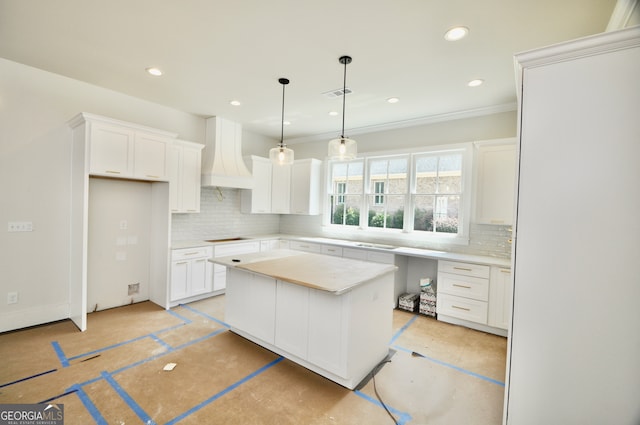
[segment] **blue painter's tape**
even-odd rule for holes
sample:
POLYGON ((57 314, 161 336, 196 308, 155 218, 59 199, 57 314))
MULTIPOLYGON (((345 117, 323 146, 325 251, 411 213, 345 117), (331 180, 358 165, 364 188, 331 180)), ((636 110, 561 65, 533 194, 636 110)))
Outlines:
MULTIPOLYGON (((397 423, 400 425, 404 425, 412 419, 412 416, 408 413, 400 411, 387 405, 386 405, 389 410, 392 414, 396 416, 397 423)), ((359 390, 355 390, 354 393, 364 399, 376 405, 381 408, 385 408, 379 400, 375 399, 368 395, 363 393, 359 390)))
POLYGON ((74 385, 68 390, 74 390, 89 413, 93 418, 97 425, 108 425, 108 423, 101 414, 95 405, 84 391, 79 385, 74 385))
MULTIPOLYGON (((483 375, 473 372, 452 364, 430 357, 420 354, 419 358, 423 358, 424 359, 435 363, 458 371, 466 374, 504 387, 505 383, 483 375)), ((396 345, 394 345, 393 348, 411 354, 413 353, 413 351, 396 345)))
POLYGON ((230 327, 228 324, 216 318, 198 310, 190 306, 181 304, 180 306, 194 313, 204 317, 219 324, 228 328, 230 327))
POLYGON ((159 344, 164 346, 168 351, 172 351, 173 349, 173 347, 172 346, 161 339, 156 335, 152 333, 152 334, 149 335, 151 339, 152 339, 159 344))
POLYGON ((155 425, 156 423, 135 401, 117 382, 112 376, 112 375, 105 371, 102 371, 101 375, 136 414, 146 425, 155 425))
POLYGON ((51 343, 63 367, 67 367, 71 364, 69 364, 69 360, 65 355, 61 347, 57 341, 56 341, 51 342, 51 343))
POLYGON ((184 322, 184 324, 188 324, 192 323, 192 320, 183 316, 176 312, 172 310, 166 310, 167 312, 168 313, 178 318, 184 322))
POLYGON ((264 366, 231 385, 208 399, 202 402, 173 419, 167 422, 165 425, 173 425, 199 410, 233 390, 242 384, 246 382, 267 370, 283 360, 283 357, 280 357, 264 366))
POLYGON ((204 336, 190 341, 184 344, 178 346, 174 349, 181 349, 186 347, 192 345, 210 338, 224 332, 227 332, 227 329, 222 328, 224 329, 218 329, 204 336))
POLYGON ((48 403, 52 401, 63 397, 76 392, 78 390, 76 389, 70 389, 63 393, 55 396, 38 402, 37 404, 41 404, 48 403))
POLYGON ((148 337, 150 335, 145 335, 138 337, 125 341, 95 350, 77 355, 69 358, 69 360, 75 360, 80 358, 87 357, 93 355, 112 349, 134 342, 141 340, 148 337))
POLYGON ((4 384, 0 384, 0 388, 6 387, 15 384, 28 380, 57 371, 57 369, 53 369, 33 375, 10 382, 4 384))
POLYGON ((418 316, 416 315, 415 315, 392 337, 390 341, 390 345, 394 343, 407 328, 416 320, 418 316))

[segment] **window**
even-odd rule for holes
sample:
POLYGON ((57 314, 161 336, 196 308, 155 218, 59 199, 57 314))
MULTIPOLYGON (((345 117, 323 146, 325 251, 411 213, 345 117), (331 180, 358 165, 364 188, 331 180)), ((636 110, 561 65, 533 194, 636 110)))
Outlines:
POLYGON ((402 229, 404 225, 404 215, 405 199, 408 189, 408 155, 399 157, 390 157, 372 158, 368 160, 368 193, 368 227, 402 229))
POLYGON ((360 226, 360 210, 362 205, 363 195, 363 176, 364 164, 362 160, 356 160, 348 162, 334 162, 330 163, 329 176, 330 182, 329 186, 330 223, 345 226, 360 226))
POLYGON ((415 156, 415 172, 413 178, 413 205, 414 217, 413 230, 440 233, 458 233, 462 193, 462 163, 463 157, 462 153, 447 153, 445 154, 424 154, 415 156))
POLYGON ((326 224, 361 230, 375 229, 392 232, 396 234, 412 232, 426 237, 461 238, 467 236, 468 228, 464 221, 470 209, 470 198, 462 189, 470 187, 470 143, 442 149, 404 154, 365 157, 354 161, 329 163, 327 188, 330 211, 326 224))

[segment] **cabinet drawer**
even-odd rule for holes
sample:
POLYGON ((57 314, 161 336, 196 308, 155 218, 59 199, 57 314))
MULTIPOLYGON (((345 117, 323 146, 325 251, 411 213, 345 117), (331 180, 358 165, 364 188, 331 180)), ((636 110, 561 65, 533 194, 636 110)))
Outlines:
POLYGON ((489 279, 457 275, 449 273, 438 273, 437 287, 437 291, 441 293, 475 299, 481 301, 488 301, 489 287, 489 279))
POLYGON ((199 258, 208 258, 212 257, 212 247, 193 247, 195 248, 180 249, 176 249, 171 251, 171 257, 172 261, 181 260, 185 260, 199 258))
POLYGON ((327 255, 340 256, 340 258, 343 254, 343 248, 335 246, 329 245, 322 245, 321 248, 321 253, 327 255))
POLYGON ((437 300, 437 305, 436 309, 437 313, 469 321, 483 324, 487 324, 487 303, 482 301, 475 300, 451 295, 438 293, 437 300))
POLYGON ((321 251, 321 246, 318 244, 311 243, 298 241, 290 241, 290 249, 304 251, 309 252, 320 253, 321 251))
POLYGON ((343 257, 361 260, 366 260, 367 258, 367 253, 365 250, 353 248, 343 248, 343 257))
POLYGON ((367 252, 367 261, 386 264, 393 264, 395 263, 395 259, 394 254, 383 253, 381 252, 380 252, 371 251, 367 252))
POLYGON ((443 272, 456 274, 460 275, 476 277, 489 279, 490 274, 490 267, 485 265, 481 265, 475 264, 458 262, 446 261, 438 261, 438 272, 443 272))
POLYGON ((243 254, 259 252, 260 250, 260 241, 253 241, 254 242, 231 243, 233 244, 216 245, 214 250, 215 254, 215 257, 222 257, 243 254))

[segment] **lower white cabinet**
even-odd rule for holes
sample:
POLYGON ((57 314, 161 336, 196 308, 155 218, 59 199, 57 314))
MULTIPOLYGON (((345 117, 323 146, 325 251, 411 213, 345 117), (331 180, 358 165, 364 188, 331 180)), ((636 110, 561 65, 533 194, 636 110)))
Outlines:
POLYGON ((171 257, 171 267, 170 300, 173 302, 208 293, 212 291, 212 273, 213 269, 212 264, 208 261, 213 255, 212 247, 198 247, 196 248, 180 249, 172 250, 171 257))
POLYGON ((511 270, 508 268, 492 266, 491 271, 489 295, 488 325, 494 327, 507 330, 510 324, 510 317, 512 298, 511 270))
POLYGON ((303 241, 293 240, 289 242, 289 248, 293 250, 297 250, 302 251, 316 253, 321 253, 322 244, 320 244, 307 242, 303 241))
POLYGON ((274 344, 275 340, 276 300, 276 281, 272 278, 256 274, 231 269, 227 271, 230 282, 235 282, 227 288, 225 298, 225 322, 252 335, 269 344, 274 344))
POLYGON ((279 308, 276 309, 276 323, 275 344, 290 353, 303 359, 307 359, 308 338, 308 334, 300 330, 308 329, 309 321, 309 298, 310 290, 306 287, 278 280, 277 285, 276 304, 279 308))
POLYGON ((490 266, 467 263, 462 263, 447 261, 438 261, 437 298, 436 308, 440 319, 444 320, 447 316, 486 325, 487 321, 490 266))

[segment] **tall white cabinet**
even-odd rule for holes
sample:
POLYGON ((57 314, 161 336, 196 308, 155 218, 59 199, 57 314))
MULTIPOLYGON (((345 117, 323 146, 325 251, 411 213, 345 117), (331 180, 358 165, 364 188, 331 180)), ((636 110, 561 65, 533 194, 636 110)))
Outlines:
POLYGON ((506 423, 513 425, 543 424, 640 424, 640 276, 637 265, 640 258, 640 72, 640 26, 624 30, 607 33, 517 55, 522 92, 520 103, 519 172, 515 235, 513 310, 506 395, 506 423))

